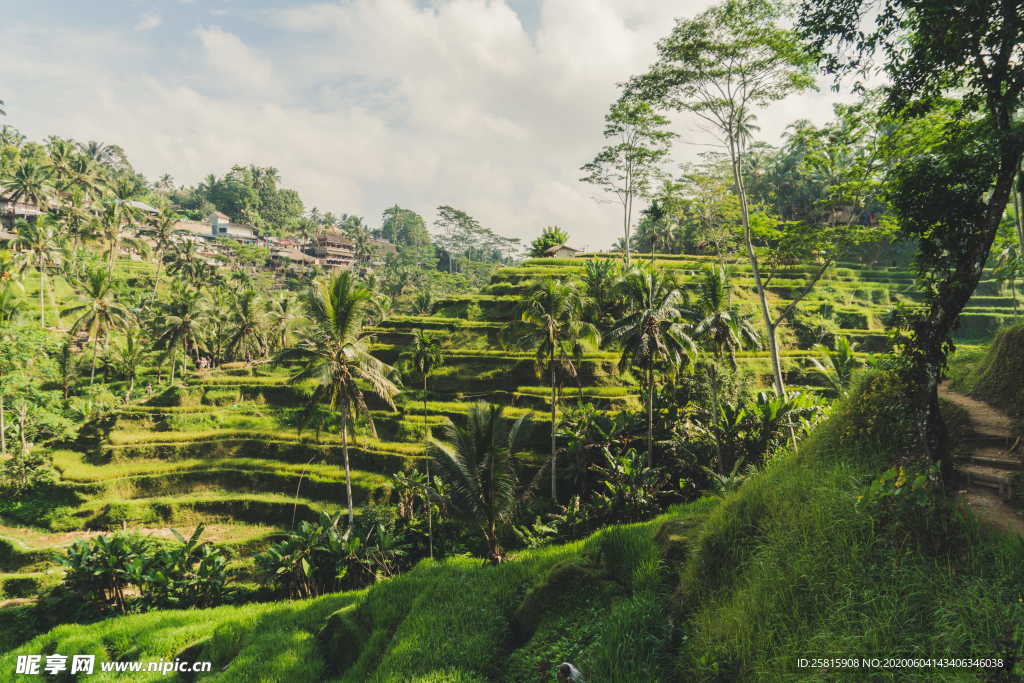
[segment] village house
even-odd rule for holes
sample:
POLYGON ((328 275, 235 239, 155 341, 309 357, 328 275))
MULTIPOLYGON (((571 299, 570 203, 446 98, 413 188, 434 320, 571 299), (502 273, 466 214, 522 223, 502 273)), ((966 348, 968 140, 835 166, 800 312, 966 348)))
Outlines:
POLYGON ((259 244, 263 241, 255 228, 248 225, 231 222, 229 217, 220 211, 215 211, 208 216, 212 238, 228 238, 244 244, 259 244))
POLYGON ((21 201, 13 201, 7 196, 0 195, 0 228, 12 228, 15 220, 23 218, 28 220, 32 220, 45 212, 33 204, 21 201))
POLYGON ((304 250, 306 254, 315 258, 320 265, 329 268, 349 268, 353 265, 355 255, 354 244, 342 231, 335 229, 327 229, 318 233, 311 243, 306 246, 304 250))
POLYGON ((559 244, 548 248, 544 253, 544 257, 561 258, 575 258, 577 254, 582 251, 564 244, 559 244))

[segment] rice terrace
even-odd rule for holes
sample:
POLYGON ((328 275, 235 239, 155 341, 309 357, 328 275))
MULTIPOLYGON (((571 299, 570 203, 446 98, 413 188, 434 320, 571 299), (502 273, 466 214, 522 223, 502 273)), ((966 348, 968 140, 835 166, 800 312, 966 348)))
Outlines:
POLYGON ((78 3, 46 0, 13 7, 0 30, 0 612, 0 680, 359 681, 1024 681, 1024 8, 1009 0, 954 4, 932 0, 713 0, 662 2, 523 0, 400 0, 78 3))

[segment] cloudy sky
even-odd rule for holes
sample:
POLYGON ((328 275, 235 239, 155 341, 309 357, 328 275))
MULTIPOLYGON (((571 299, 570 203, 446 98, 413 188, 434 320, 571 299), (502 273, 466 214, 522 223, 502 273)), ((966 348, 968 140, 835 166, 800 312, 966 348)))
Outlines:
MULTIPOLYGON (((579 167, 601 147, 603 116, 617 94, 616 85, 652 62, 655 41, 670 30, 675 17, 694 15, 711 3, 706 0, 349 0, 334 3, 285 0, 0 0, 0 99, 7 101, 7 121, 36 140, 51 134, 120 144, 138 169, 152 179, 169 172, 179 184, 192 184, 211 172, 221 175, 235 162, 279 167, 285 185, 298 189, 309 207, 363 215, 375 226, 384 207, 396 203, 417 210, 430 222, 439 203, 463 208, 497 231, 530 239, 546 224, 562 224, 578 246, 596 248, 610 244, 620 232, 616 206, 595 202, 596 189, 578 182, 579 167)), ((793 97, 760 114, 763 138, 772 143, 795 118, 828 119, 835 96, 825 87, 818 93, 793 97)), ((675 158, 687 160, 714 140, 692 122, 681 120, 675 158)))

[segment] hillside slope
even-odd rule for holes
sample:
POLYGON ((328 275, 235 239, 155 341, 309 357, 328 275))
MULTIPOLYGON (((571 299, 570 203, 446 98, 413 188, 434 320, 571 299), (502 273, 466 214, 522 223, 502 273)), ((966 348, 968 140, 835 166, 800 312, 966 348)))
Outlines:
POLYGON ((647 523, 605 529, 584 541, 523 552, 497 569, 467 558, 420 563, 413 571, 365 590, 312 601, 130 616, 89 626, 63 626, 30 642, 0 659, 0 671, 12 671, 17 653, 90 652, 103 658, 211 660, 216 673, 202 680, 312 680, 431 681, 550 680, 552 667, 562 660, 573 661, 593 681, 686 680, 902 679, 961 680, 979 675, 994 681, 1020 676, 1024 644, 1024 544, 983 527, 942 497, 923 496, 923 480, 890 468, 913 448, 897 383, 888 372, 866 373, 852 393, 794 454, 784 455, 722 502, 699 501, 647 523), (799 658, 862 657, 993 658, 1004 661, 1001 669, 840 670, 833 667, 800 668, 799 658))

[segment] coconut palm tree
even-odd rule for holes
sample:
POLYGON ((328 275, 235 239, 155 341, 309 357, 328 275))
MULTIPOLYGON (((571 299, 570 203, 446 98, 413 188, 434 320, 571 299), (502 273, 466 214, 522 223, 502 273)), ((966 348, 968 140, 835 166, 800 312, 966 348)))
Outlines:
POLYGON ((394 410, 394 398, 400 390, 392 379, 393 369, 371 355, 369 351, 370 336, 364 329, 365 309, 372 295, 349 271, 343 271, 326 280, 321 280, 312 287, 307 300, 308 313, 311 324, 303 331, 297 344, 283 350, 278 357, 278 362, 299 364, 291 379, 292 384, 312 379, 317 384, 310 399, 325 404, 339 416, 346 484, 349 531, 354 527, 354 514, 348 444, 349 427, 357 416, 365 416, 375 435, 375 428, 366 405, 364 393, 359 381, 365 382, 373 393, 394 410))
MULTIPOLYGON (((691 335, 695 341, 711 351, 715 361, 707 365, 712 395, 711 419, 717 419, 721 412, 720 390, 721 386, 720 365, 727 354, 732 371, 736 370, 735 352, 746 346, 759 346, 760 338, 754 326, 730 302, 731 286, 726 270, 720 266, 705 268, 699 287, 699 295, 692 314, 694 319, 691 335)), ((719 460, 721 460, 721 440, 715 439, 719 460)))
POLYGON ((290 330, 300 319, 300 312, 297 299, 289 292, 285 291, 268 299, 266 312, 269 326, 275 332, 267 337, 274 340, 278 350, 287 347, 288 335, 290 330))
POLYGON ((755 328, 730 302, 731 285, 726 271, 720 267, 709 267, 704 269, 699 291, 699 295, 693 312, 694 320, 692 338, 710 349, 719 361, 728 353, 731 366, 736 368, 735 353, 747 346, 758 346, 761 340, 755 328))
POLYGON ((31 159, 26 159, 17 165, 11 172, 0 177, 0 188, 12 203, 12 212, 15 203, 19 202, 31 204, 44 211, 48 208, 48 202, 53 193, 52 176, 52 168, 31 159))
POLYGON ((207 272, 207 264, 201 259, 195 242, 191 240, 182 240, 177 243, 170 255, 170 262, 167 269, 169 273, 176 276, 198 288, 207 272))
MULTIPOLYGON (((424 438, 429 440, 430 434, 427 424, 428 380, 431 373, 444 362, 444 354, 438 339, 420 329, 416 329, 412 344, 402 351, 401 358, 410 370, 422 379, 423 426, 424 438)), ((429 557, 433 557, 432 512, 430 500, 427 499, 429 557)), ((431 480, 430 463, 429 458, 426 462, 426 477, 428 484, 431 480)))
POLYGON ((828 385, 840 397, 844 396, 849 389, 853 374, 859 364, 856 358, 856 344, 850 341, 848 337, 837 335, 834 339, 833 350, 821 345, 817 345, 816 349, 820 352, 825 360, 823 362, 817 358, 812 357, 810 361, 816 372, 825 380, 828 385))
MULTIPOLYGON (((112 272, 113 267, 116 256, 125 244, 138 248, 138 243, 131 235, 131 229, 141 221, 141 212, 127 202, 130 200, 120 197, 116 197, 105 205, 95 221, 95 229, 101 239, 107 243, 107 264, 108 272, 112 272)), ((128 196, 124 184, 118 184, 119 192, 128 196)))
POLYGON ((164 209, 157 215, 153 224, 153 236, 155 251, 157 259, 157 269, 153 297, 157 295, 159 288, 162 271, 166 255, 175 246, 175 235, 179 232, 175 227, 179 219, 179 215, 170 209, 164 209))
POLYGON ((696 355, 696 348, 685 327, 685 297, 674 277, 667 272, 636 266, 625 275, 621 284, 621 290, 628 306, 628 314, 614 325, 608 337, 621 343, 622 350, 619 366, 621 372, 634 367, 642 371, 646 386, 648 427, 647 434, 648 465, 653 463, 653 410, 655 387, 655 367, 659 362, 675 368, 690 364, 696 355))
POLYGON ((520 418, 510 426, 502 417, 503 407, 479 402, 470 407, 465 428, 451 424, 447 426, 444 441, 432 440, 434 448, 433 456, 448 490, 448 508, 467 524, 477 526, 483 535, 490 563, 496 564, 502 561, 504 555, 498 541, 501 527, 510 520, 517 499, 518 479, 513 458, 522 433, 525 416, 520 418))
POLYGON ((618 262, 611 259, 585 259, 584 270, 580 277, 586 299, 588 318, 602 330, 607 330, 615 319, 621 303, 618 291, 618 284, 621 274, 618 262))
POLYGON ((86 331, 92 344, 92 354, 90 378, 90 387, 94 383, 98 345, 101 338, 106 340, 112 330, 123 326, 132 318, 129 309, 118 303, 112 291, 114 281, 107 271, 97 266, 86 266, 84 277, 73 284, 81 299, 81 303, 63 310, 62 315, 78 314, 69 332, 69 336, 72 340, 81 332, 86 331))
POLYGON ((565 376, 576 378, 586 343, 599 344, 600 335, 596 327, 583 319, 584 302, 576 283, 546 279, 534 287, 522 305, 519 321, 508 330, 515 335, 520 343, 535 350, 535 366, 539 374, 548 376, 550 387, 551 416, 550 455, 552 500, 557 501, 557 414, 560 382, 565 376))
POLYGON ((230 309, 225 352, 233 358, 243 358, 248 361, 265 356, 267 344, 264 332, 266 325, 263 308, 260 304, 258 293, 253 289, 246 289, 231 298, 229 303, 230 309))
POLYGON ((129 385, 126 390, 124 400, 126 404, 130 402, 138 375, 139 368, 144 360, 146 351, 141 339, 138 327, 130 327, 125 331, 123 343, 114 347, 114 355, 113 364, 116 372, 123 378, 129 381, 129 385))
POLYGON ((173 289, 171 301, 164 314, 157 319, 154 332, 156 348, 164 351, 171 361, 170 383, 174 382, 178 350, 183 351, 186 356, 196 357, 205 348, 202 331, 202 316, 200 311, 199 292, 180 286, 173 289))
POLYGON ((59 250, 59 238, 58 225, 47 215, 39 216, 33 223, 20 218, 14 225, 18 235, 14 247, 28 255, 39 276, 39 290, 40 326, 45 328, 45 296, 47 271, 54 265, 55 257, 59 250))
POLYGON ((13 321, 24 308, 24 303, 14 290, 14 286, 9 282, 0 283, 0 323, 9 323, 13 321))

